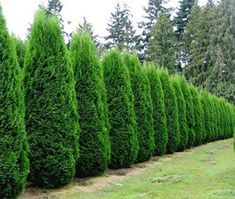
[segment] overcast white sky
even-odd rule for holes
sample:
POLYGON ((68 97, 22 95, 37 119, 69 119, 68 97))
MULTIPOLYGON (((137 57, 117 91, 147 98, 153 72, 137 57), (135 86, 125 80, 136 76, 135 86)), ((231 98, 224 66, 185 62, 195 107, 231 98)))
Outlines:
MULTIPOLYGON (((95 33, 101 36, 106 35, 106 30, 108 21, 110 17, 110 13, 114 11, 114 7, 118 2, 122 3, 125 2, 130 8, 131 12, 133 15, 133 21, 135 26, 141 19, 144 14, 143 7, 148 5, 148 0, 61 0, 62 4, 64 5, 62 14, 64 21, 71 21, 72 23, 66 27, 66 31, 74 31, 80 22, 81 23, 83 20, 83 15, 87 18, 89 22, 91 22, 94 28, 95 33)), ((27 29, 33 21, 34 14, 37 9, 39 4, 47 5, 47 0, 0 0, 4 15, 7 21, 7 26, 9 31, 24 39, 27 33, 27 29)), ((178 6, 178 0, 170 0, 169 4, 174 8, 178 6)), ((200 4, 202 5, 206 4, 207 0, 199 0, 200 4)))

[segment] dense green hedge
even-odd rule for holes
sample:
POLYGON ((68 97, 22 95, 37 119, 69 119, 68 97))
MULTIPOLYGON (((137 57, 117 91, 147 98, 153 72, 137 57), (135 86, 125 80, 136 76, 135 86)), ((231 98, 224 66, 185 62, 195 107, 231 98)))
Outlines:
POLYGON ((188 137, 188 141, 186 145, 186 148, 188 148, 192 147, 195 139, 194 122, 194 115, 193 104, 190 90, 189 89, 185 78, 180 78, 179 80, 181 88, 184 98, 186 105, 186 129, 188 137))
POLYGON ((73 179, 75 172, 75 166, 78 156, 78 122, 77 105, 75 93, 75 85, 72 68, 68 58, 68 54, 58 20, 54 17, 45 15, 44 11, 39 11, 36 15, 33 23, 25 59, 25 76, 24 80, 26 109, 26 127, 30 149, 29 157, 30 163, 30 174, 29 178, 32 183, 41 187, 52 188, 59 187, 68 183, 73 179))
POLYGON ((194 146, 200 145, 202 142, 203 137, 202 132, 203 132, 202 129, 203 128, 202 123, 202 116, 203 112, 200 99, 199 98, 198 92, 196 88, 190 85, 189 88, 189 89, 191 93, 193 105, 194 123, 194 129, 195 135, 194 146))
POLYGON ((145 72, 147 73, 149 80, 150 84, 151 96, 153 106, 153 110, 154 130, 154 136, 155 144, 154 155, 162 155, 166 153, 166 147, 168 140, 167 130, 166 117, 165 111, 164 96, 162 88, 162 86, 158 72, 153 65, 150 65, 145 68, 145 72))
POLYGON ((143 162, 150 159, 152 157, 155 146, 154 138, 153 119, 153 110, 151 97, 149 81, 147 75, 143 70, 137 56, 135 55, 130 55, 126 52, 123 56, 124 61, 129 70, 129 75, 130 75, 132 91, 134 95, 134 105, 136 118, 137 128, 137 133, 139 145, 139 150, 136 162, 143 162))
POLYGON ((183 93, 181 87, 180 83, 179 78, 178 76, 174 76, 171 80, 172 80, 171 82, 173 86, 175 93, 177 102, 178 110, 179 131, 180 138, 180 142, 179 142, 177 150, 179 151, 183 151, 186 147, 188 142, 188 136, 186 118, 186 104, 183 93))
POLYGON ((70 51, 70 55, 72 62, 76 84, 75 86, 77 98, 78 105, 79 121, 81 131, 80 132, 79 146, 80 148, 80 156, 77 163, 77 176, 83 177, 92 176, 96 176, 101 174, 107 169, 109 158, 107 150, 109 150, 110 143, 108 137, 108 129, 105 125, 106 119, 104 114, 102 98, 101 93, 102 93, 101 72, 99 61, 96 55, 96 51, 95 46, 91 39, 89 34, 83 32, 74 34, 71 41, 70 51))
POLYGON ((23 189, 30 166, 30 172, 28 179, 35 185, 47 188, 59 187, 68 183, 72 180, 77 168, 77 176, 81 177, 101 175, 109 167, 116 168, 130 167, 133 163, 146 161, 154 155, 162 155, 166 153, 172 153, 205 143, 232 137, 235 129, 235 107, 224 100, 188 84, 185 78, 178 76, 170 76, 166 70, 158 69, 150 64, 141 65, 136 55, 123 54, 117 50, 111 50, 102 58, 102 63, 98 60, 94 45, 88 33, 77 33, 72 37, 69 53, 64 42, 58 19, 40 10, 36 15, 32 26, 24 60, 24 44, 15 39, 15 45, 7 31, 4 19, 0 8, 0 131, 0 198, 7 199, 15 198, 23 189), (17 44, 19 49, 18 56, 20 63, 24 66, 22 75, 17 61, 16 50, 17 44), (25 106, 23 100, 23 93, 25 97, 25 106), (27 140, 24 125, 26 126, 27 140), (28 152, 28 160, 26 156, 28 152))
POLYGON ((168 137, 167 150, 168 153, 174 153, 177 149, 180 142, 179 127, 178 107, 177 102, 176 95, 172 84, 170 80, 170 77, 167 71, 163 70, 161 70, 159 74, 160 74, 160 78, 162 85, 164 95, 165 109, 166 116, 167 122, 168 137))
POLYGON ((7 30, 5 20, 3 16, 1 6, 0 9, 0 199, 14 199, 23 190, 29 170, 29 166, 27 157, 28 147, 25 130, 24 117, 24 106, 21 77, 19 65, 17 61, 16 51, 12 40, 7 30))
POLYGON ((137 129, 136 125, 134 107, 134 97, 132 92, 130 79, 127 67, 126 66, 123 61, 122 55, 116 50, 112 50, 106 54, 103 60, 103 64, 104 80, 106 88, 107 94, 107 100, 109 116, 110 130, 111 154, 111 158, 110 167, 115 168, 130 167, 136 160, 138 154, 139 148, 136 129, 137 129))

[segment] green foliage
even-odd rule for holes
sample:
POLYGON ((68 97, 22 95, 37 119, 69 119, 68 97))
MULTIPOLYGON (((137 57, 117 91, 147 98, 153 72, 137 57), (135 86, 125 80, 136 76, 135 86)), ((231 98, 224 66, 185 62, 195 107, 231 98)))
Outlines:
POLYGON ((78 31, 83 32, 85 32, 89 33, 97 49, 98 49, 101 44, 98 40, 98 38, 97 40, 98 35, 95 35, 93 29, 93 25, 87 21, 87 20, 84 16, 83 19, 83 23, 81 24, 79 24, 78 31))
POLYGON ((184 45, 184 48, 187 52, 184 59, 187 63, 187 67, 184 71, 184 74, 189 81, 196 86, 204 87, 205 82, 209 75, 213 66, 211 62, 211 58, 210 54, 208 50, 208 46, 210 45, 210 34, 208 34, 211 26, 212 19, 211 14, 213 10, 210 6, 202 7, 195 5, 192 10, 190 16, 189 21, 185 29, 183 45, 184 45))
POLYGON ((61 29, 58 21, 56 17, 46 15, 45 12, 40 10, 36 14, 26 53, 25 64, 25 76, 24 80, 26 108, 26 127, 30 149, 29 157, 30 163, 30 181, 40 187, 51 188, 59 187, 68 183, 72 180, 75 173, 75 166, 78 156, 78 134, 79 130, 78 123, 77 105, 75 91, 75 85, 72 68, 68 57, 68 53, 63 38, 61 29))
POLYGON ((176 70, 175 64, 176 60, 175 53, 176 55, 176 39, 175 34, 173 30, 173 25, 170 19, 170 16, 165 14, 161 14, 158 19, 158 20, 154 26, 152 27, 151 36, 148 44, 149 48, 148 52, 150 61, 152 61, 158 66, 167 68, 170 73, 174 73, 176 70))
POLYGON ((80 141, 79 139, 80 155, 77 165, 77 175, 81 177, 101 175, 107 168, 109 159, 109 152, 110 144, 108 136, 108 128, 106 125, 105 117, 103 108, 104 108, 103 100, 101 95, 103 86, 101 76, 101 69, 98 58, 97 58, 94 44, 91 39, 89 34, 85 32, 86 33, 80 33, 74 34, 71 41, 70 54, 71 59, 76 83, 75 87, 76 91, 78 105, 79 121, 81 131, 80 132, 80 141))
POLYGON ((2 10, 0 6, 0 198, 5 199, 13 199, 17 197, 17 195, 21 193, 25 185, 27 175, 29 171, 29 165, 27 157, 28 147, 25 129, 24 118, 25 110, 23 98, 21 73, 17 60, 16 50, 6 27, 5 19, 2 14, 2 10))
POLYGON ((153 107, 153 114, 154 128, 154 132, 155 146, 154 155, 162 155, 166 153, 166 147, 168 139, 167 130, 166 117, 164 99, 164 94, 162 88, 162 86, 158 72, 155 67, 151 65, 152 66, 147 66, 147 68, 145 68, 146 73, 147 73, 150 84, 151 96, 153 107))
POLYGON ((189 17, 191 13, 193 6, 194 5, 195 5, 197 1, 195 0, 180 0, 179 3, 179 7, 176 17, 174 19, 176 27, 176 35, 180 42, 182 39, 182 37, 184 33, 185 29, 186 26, 189 20, 189 17))
POLYGON ((137 129, 136 125, 134 107, 134 97, 132 92, 129 74, 127 68, 123 62, 121 54, 117 50, 113 50, 106 54, 103 60, 103 64, 104 80, 106 88, 107 94, 107 100, 109 117, 110 129, 111 153, 111 158, 110 167, 115 168, 130 167, 132 163, 134 163, 137 157, 139 148, 136 129, 137 129))
POLYGON ((199 99, 199 95, 197 89, 191 85, 189 85, 189 89, 191 93, 193 105, 194 121, 194 127, 195 137, 194 146, 200 145, 201 144, 203 139, 202 130, 202 116, 203 112, 202 111, 202 107, 201 103, 199 99))
POLYGON ((193 103, 191 95, 191 92, 190 92, 186 81, 185 78, 180 78, 180 84, 181 88, 184 98, 186 105, 186 128, 188 137, 188 141, 186 147, 189 148, 193 146, 195 139, 194 121, 194 116, 193 103))
POLYGON ((111 13, 111 17, 109 22, 108 25, 107 32, 108 30, 109 34, 105 39, 106 39, 106 47, 109 49, 117 47, 120 50, 127 50, 132 51, 135 47, 135 31, 132 24, 131 17, 132 16, 128 7, 125 3, 122 9, 119 3, 118 3, 115 8, 115 12, 111 13))
POLYGON ((177 102, 178 110, 179 131, 180 137, 180 142, 179 142, 177 150, 179 151, 183 151, 185 149, 188 142, 187 121, 186 123, 186 104, 183 93, 181 87, 180 83, 180 79, 178 76, 174 76, 171 81, 172 84, 175 92, 177 102))
POLYGON ((21 39, 14 36, 12 37, 15 45, 17 57, 18 57, 18 58, 19 65, 22 69, 24 65, 24 59, 26 50, 26 46, 25 42, 21 40, 21 39))
POLYGON ((204 133, 203 139, 203 143, 205 143, 209 142, 210 138, 211 133, 212 135, 211 126, 210 128, 211 124, 209 121, 210 119, 210 113, 208 101, 209 101, 209 97, 207 92, 203 91, 201 91, 200 95, 201 99, 201 103, 203 108, 203 112, 202 121, 204 118, 204 122, 201 124, 204 126, 202 126, 204 133))
POLYGON ((178 109, 176 95, 173 86, 172 86, 168 72, 164 70, 161 70, 159 73, 164 95, 165 108, 167 123, 168 135, 167 152, 170 153, 174 153, 177 149, 178 145, 180 142, 179 126, 178 109))
POLYGON ((210 35, 210 46, 207 47, 210 54, 210 61, 212 62, 213 68, 210 73, 205 83, 205 88, 211 92, 218 96, 222 96, 228 100, 231 103, 235 104, 235 97, 234 93, 235 89, 235 75, 234 77, 235 64, 234 60, 235 54, 235 31, 234 27, 235 11, 234 13, 235 5, 235 1, 231 0, 221 0, 220 2, 213 10, 212 16, 214 20, 211 23, 211 28, 209 33, 210 35))
POLYGON ((143 162, 150 159, 152 157, 155 146, 154 142, 153 115, 153 110, 151 97, 149 81, 147 76, 141 67, 138 57, 134 55, 130 55, 126 53, 123 57, 125 63, 128 68, 131 81, 132 91, 134 95, 134 105, 136 118, 137 128, 137 133, 139 145, 139 150, 136 162, 143 162))
POLYGON ((141 28, 142 32, 142 34, 138 36, 137 45, 136 43, 136 48, 138 52, 139 57, 141 61, 148 60, 149 60, 149 54, 147 53, 149 50, 149 41, 151 37, 151 32, 153 28, 153 27, 161 14, 165 14, 169 12, 169 9, 164 6, 164 5, 166 2, 166 0, 149 0, 148 2, 148 6, 146 7, 144 7, 145 14, 146 14, 143 18, 143 19, 139 24, 139 28, 141 28))

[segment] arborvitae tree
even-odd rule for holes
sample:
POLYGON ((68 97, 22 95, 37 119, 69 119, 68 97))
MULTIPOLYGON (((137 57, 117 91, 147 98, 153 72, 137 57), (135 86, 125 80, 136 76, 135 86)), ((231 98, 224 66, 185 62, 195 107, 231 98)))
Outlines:
POLYGON ((15 37, 13 34, 13 38, 12 36, 15 45, 17 56, 19 64, 19 65, 22 69, 24 65, 24 60, 26 48, 26 46, 25 42, 20 39, 21 38, 15 37))
POLYGON ((97 38, 98 38, 98 35, 95 35, 94 33, 92 24, 88 22, 86 18, 84 17, 83 16, 83 21, 80 25, 79 23, 78 31, 81 32, 88 32, 90 35, 93 41, 94 42, 97 49, 99 48, 101 44, 100 43, 97 38))
POLYGON ((194 119, 194 125, 195 137, 194 146, 197 146, 201 144, 202 142, 202 123, 201 119, 202 111, 202 106, 200 102, 198 92, 196 88, 191 85, 190 84, 189 89, 191 93, 193 105, 194 119))
POLYGON ((125 3, 123 8, 122 9, 119 3, 118 3, 115 8, 115 12, 111 14, 110 23, 109 21, 107 30, 109 34, 105 39, 107 40, 106 45, 108 49, 116 47, 120 50, 127 50, 132 51, 135 47, 135 39, 136 41, 135 35, 135 31, 132 24, 131 18, 132 16, 129 9, 125 3))
POLYGON ((175 34, 173 30, 173 25, 170 19, 170 16, 165 14, 161 14, 158 19, 156 23, 152 28, 151 33, 151 37, 149 40, 148 47, 149 47, 148 51, 149 55, 149 60, 154 62, 158 66, 167 68, 170 73, 174 73, 176 70, 175 64, 176 60, 175 53, 176 55, 176 39, 175 34))
POLYGON ((40 10, 36 14, 27 48, 25 60, 25 78, 24 78, 26 109, 26 127, 30 149, 29 157, 30 163, 30 181, 39 186, 49 188, 59 187, 68 183, 73 179, 75 172, 75 166, 78 156, 78 138, 79 138, 77 106, 75 90, 75 85, 72 68, 68 57, 68 53, 63 38, 61 29, 57 18, 52 16, 47 16, 44 11, 40 10))
POLYGON ((162 88, 162 86, 158 72, 155 67, 152 65, 145 68, 145 69, 149 79, 151 91, 151 96, 153 107, 153 112, 154 128, 154 132, 155 146, 154 155, 162 155, 166 153, 166 147, 168 139, 167 130, 166 117, 164 100, 164 96, 162 88))
POLYGON ((104 80, 106 88, 107 94, 107 100, 109 117, 110 129, 111 153, 111 159, 110 168, 116 168, 129 167, 133 163, 134 163, 137 157, 139 148, 136 129, 136 125, 134 107, 134 98, 131 87, 130 79, 129 75, 128 70, 123 61, 121 54, 117 50, 113 50, 106 54, 103 60, 103 64, 104 80))
POLYGON ((16 50, 6 27, 5 19, 2 14, 2 10, 0 6, 0 198, 5 199, 12 199, 16 198, 18 194, 22 192, 25 184, 27 175, 29 171, 29 166, 27 157, 28 147, 25 130, 24 117, 24 105, 22 87, 22 80, 19 66, 17 60, 16 50))
POLYGON ((209 115, 209 119, 208 123, 210 123, 210 135, 209 139, 210 143, 212 141, 214 141, 214 108, 213 106, 211 94, 208 95, 208 99, 209 115))
POLYGON ((79 141, 80 155, 77 165, 77 175, 81 177, 94 176, 100 175, 107 169, 109 158, 109 153, 108 153, 110 146, 108 131, 108 128, 106 127, 105 118, 101 93, 102 93, 101 86, 102 86, 101 71, 99 61, 96 55, 96 50, 89 33, 81 33, 74 34, 71 41, 70 51, 70 55, 72 62, 76 84, 75 86, 77 98, 78 106, 79 119, 80 129, 80 137, 79 141))
POLYGON ((167 121, 168 136, 167 151, 169 153, 174 153, 177 149, 178 145, 180 142, 179 126, 178 109, 177 103, 176 96, 173 86, 172 86, 168 72, 164 70, 161 70, 159 74, 160 74, 160 78, 162 85, 164 95, 165 109, 167 121))
POLYGON ((148 52, 147 54, 149 48, 148 46, 150 38, 151 38, 151 32, 154 25, 158 20, 159 16, 164 13, 168 13, 170 9, 168 9, 163 5, 168 1, 166 0, 149 0, 148 2, 148 6, 143 8, 146 14, 144 17, 143 21, 139 23, 139 28, 141 28, 143 30, 141 35, 139 35, 137 45, 137 49, 140 60, 143 61, 144 59, 148 60, 148 52))
POLYGON ((208 100, 208 93, 204 91, 201 91, 201 95, 200 93, 201 98, 201 102, 203 109, 203 118, 202 116, 203 121, 202 122, 204 134, 203 139, 203 143, 205 143, 209 142, 209 138, 211 133, 210 125, 211 125, 209 122, 210 115, 208 114, 210 114, 208 102, 209 98, 208 100))
POLYGON ((123 57, 125 63, 129 70, 129 75, 130 75, 132 91, 134 95, 134 105, 136 118, 137 128, 137 133, 139 145, 139 150, 138 155, 136 161, 139 162, 143 162, 149 160, 153 154, 154 149, 155 147, 154 140, 153 117, 153 111, 150 89, 149 81, 146 74, 142 69, 139 61, 137 56, 126 53, 123 57))
POLYGON ((177 150, 179 151, 183 151, 186 147, 188 142, 187 122, 186 121, 186 104, 183 93, 181 87, 180 83, 180 79, 178 76, 174 76, 171 81, 172 84, 174 88, 177 101, 178 109, 178 116, 179 126, 180 142, 179 142, 177 150))
POLYGON ((204 106, 202 97, 200 92, 197 94, 199 94, 198 99, 199 97, 199 102, 201 114, 200 116, 201 118, 200 117, 202 127, 201 128, 202 139, 201 140, 201 144, 205 143, 206 135, 206 127, 204 127, 208 124, 207 123, 205 120, 205 113, 206 109, 205 111, 206 108, 204 106))
POLYGON ((182 92, 185 100, 186 106, 186 118, 187 126, 186 126, 188 138, 188 142, 186 146, 188 148, 192 147, 195 140, 194 122, 194 115, 193 104, 191 94, 186 81, 185 78, 180 78, 180 83, 182 92))

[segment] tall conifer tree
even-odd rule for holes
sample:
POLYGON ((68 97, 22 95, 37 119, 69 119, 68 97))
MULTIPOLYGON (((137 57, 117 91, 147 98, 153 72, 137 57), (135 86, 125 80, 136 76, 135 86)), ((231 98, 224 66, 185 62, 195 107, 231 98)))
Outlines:
POLYGON ((26 53, 25 64, 25 78, 24 78, 26 109, 26 127, 30 149, 29 157, 30 163, 30 181, 41 187, 52 188, 59 187, 68 183, 73 179, 75 172, 75 166, 78 156, 78 138, 79 138, 77 106, 75 91, 75 85, 72 68, 70 63, 66 46, 64 42, 62 32, 58 21, 56 17, 50 15, 46 15, 45 11, 41 10, 36 13, 26 53))
POLYGON ((102 95, 102 87, 101 70, 98 58, 97 59, 96 53, 95 46, 89 34, 85 32, 86 33, 77 33, 72 37, 70 51, 71 58, 74 71, 75 78, 76 84, 76 92, 78 105, 79 121, 81 131, 80 134, 79 146, 80 148, 80 156, 78 160, 77 167, 77 175, 83 177, 90 176, 94 176, 102 174, 107 168, 110 154, 110 145, 108 131, 108 127, 106 127, 104 110, 103 109, 105 104, 103 103, 101 93, 102 95))
POLYGON ((29 166, 27 157, 28 149, 24 120, 24 104, 22 86, 22 78, 17 60, 16 51, 12 40, 7 30, 5 20, 2 13, 2 9, 0 6, 0 198, 5 199, 14 199, 21 193, 24 187, 29 170, 29 166))

